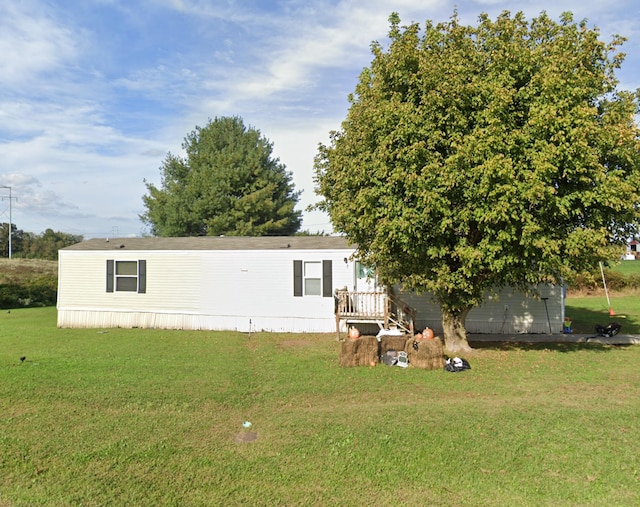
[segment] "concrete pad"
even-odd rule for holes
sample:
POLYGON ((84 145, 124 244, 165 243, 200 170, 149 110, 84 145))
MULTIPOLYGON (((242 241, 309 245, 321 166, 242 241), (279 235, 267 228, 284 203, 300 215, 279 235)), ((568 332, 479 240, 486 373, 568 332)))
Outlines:
POLYGON ((555 334, 467 334, 468 342, 511 342, 534 343, 595 343, 613 345, 640 345, 640 335, 624 334, 619 334, 609 338, 592 334, 593 335, 579 334, 568 334, 559 333, 555 334))

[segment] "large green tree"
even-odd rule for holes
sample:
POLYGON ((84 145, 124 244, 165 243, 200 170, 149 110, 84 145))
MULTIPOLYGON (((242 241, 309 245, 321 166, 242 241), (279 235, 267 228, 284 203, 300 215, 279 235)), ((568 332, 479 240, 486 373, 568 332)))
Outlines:
POLYGON ((161 166, 162 182, 160 189, 145 180, 148 192, 143 198, 146 211, 140 218, 150 227, 152 235, 163 236, 238 235, 246 236, 292 235, 300 229, 302 212, 294 210, 300 194, 294 190, 291 173, 287 172, 285 166, 272 156, 273 145, 251 126, 247 128, 240 117, 221 117, 209 121, 205 127, 197 127, 186 137, 182 146, 186 154, 184 158, 169 153, 161 166))
POLYGON ((640 180, 638 129, 633 119, 638 110, 638 94, 619 90, 615 72, 623 60, 620 36, 607 43, 599 41, 599 31, 565 13, 557 23, 544 13, 529 22, 522 13, 504 12, 494 20, 481 14, 477 26, 461 26, 456 13, 446 23, 402 26, 396 13, 390 17, 389 45, 372 44, 373 63, 363 71, 350 102, 349 112, 339 131, 331 133, 330 145, 320 145, 315 167, 316 190, 323 198, 318 206, 328 212, 335 228, 359 245, 359 258, 376 268, 383 283, 399 283, 418 292, 431 292, 441 307, 446 346, 452 352, 469 350, 465 327, 465 316, 496 288, 507 284, 527 290, 541 282, 561 282, 576 271, 594 267, 637 230, 640 180))

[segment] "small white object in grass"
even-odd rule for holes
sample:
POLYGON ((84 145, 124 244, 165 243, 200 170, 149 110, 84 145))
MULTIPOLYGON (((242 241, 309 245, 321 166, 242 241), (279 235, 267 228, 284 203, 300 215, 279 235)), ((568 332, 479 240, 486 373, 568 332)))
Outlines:
POLYGON ((250 428, 252 427, 252 423, 248 421, 244 421, 242 424, 243 428, 250 428))

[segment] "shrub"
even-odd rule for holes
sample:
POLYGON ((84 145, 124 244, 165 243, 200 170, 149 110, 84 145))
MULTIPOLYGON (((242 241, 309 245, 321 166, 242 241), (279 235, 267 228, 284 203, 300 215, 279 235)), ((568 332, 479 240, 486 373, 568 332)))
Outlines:
MULTIPOLYGON (((604 273, 608 289, 612 291, 621 291, 627 288, 627 276, 619 272, 607 269, 604 273)), ((600 279, 600 284, 602 287, 602 279, 600 279)))
POLYGON ((6 309, 26 307, 32 307, 55 306, 57 297, 57 261, 40 261, 17 259, 8 260, 4 259, 0 261, 0 309, 6 309))
POLYGON ((598 282, 592 273, 584 272, 576 275, 569 283, 569 288, 573 290, 582 291, 592 291, 597 290, 599 286, 598 282))
MULTIPOLYGON (((607 287, 611 291, 618 291, 635 290, 640 289, 640 273, 626 273, 613 269, 605 269, 604 271, 607 287)), ((593 272, 585 272, 577 274, 568 284, 569 290, 591 292, 603 289, 602 273, 598 270, 593 272)))

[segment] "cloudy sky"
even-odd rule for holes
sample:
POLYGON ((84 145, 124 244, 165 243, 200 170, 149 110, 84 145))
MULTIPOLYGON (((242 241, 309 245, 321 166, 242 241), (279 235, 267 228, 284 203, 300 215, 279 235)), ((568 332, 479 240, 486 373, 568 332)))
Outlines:
MULTIPOLYGON (((327 142, 329 130, 338 129, 348 110, 347 95, 353 91, 360 71, 371 62, 370 43, 375 40, 384 42, 390 13, 396 10, 404 23, 448 20, 455 6, 463 23, 474 24, 482 11, 494 17, 503 10, 522 11, 530 18, 545 10, 555 19, 565 10, 601 29, 601 39, 608 41, 615 32, 628 37, 626 62, 618 75, 623 89, 640 88, 640 3, 636 0, 537 0, 519 1, 481 0, 0 0, 0 222, 11 222, 24 231, 40 233, 47 228, 88 237, 143 235, 145 230, 138 217, 143 211, 144 180, 160 185, 160 166, 168 151, 180 155, 183 138, 197 126, 204 126, 209 118, 237 115, 273 142, 275 155, 292 172, 296 189, 302 191, 299 210, 316 201, 312 178, 313 159, 319 142, 327 142)), ((329 219, 321 213, 304 213, 303 230, 331 232, 329 219)))

